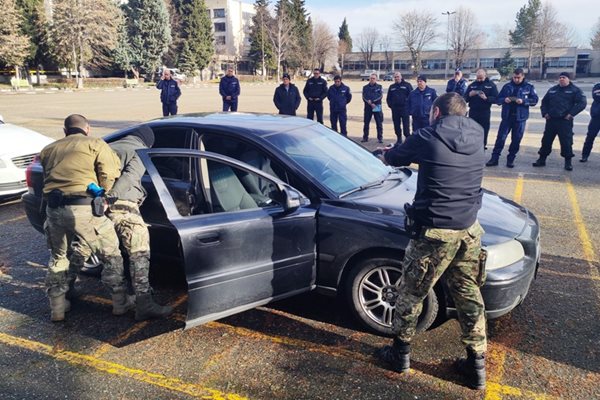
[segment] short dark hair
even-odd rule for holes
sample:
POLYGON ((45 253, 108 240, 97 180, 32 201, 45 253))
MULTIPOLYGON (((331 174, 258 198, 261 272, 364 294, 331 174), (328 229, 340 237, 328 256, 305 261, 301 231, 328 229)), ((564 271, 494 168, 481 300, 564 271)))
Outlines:
POLYGON ((314 68, 313 72, 319 72, 320 73, 321 72, 319 68, 314 68))
POLYGON ((467 106, 465 101, 462 96, 455 92, 449 92, 451 93, 446 93, 438 97, 433 103, 432 108, 436 107, 440 110, 440 114, 443 116, 455 115, 458 116, 465 116, 467 112, 467 106))
POLYGON ((333 79, 334 81, 339 80, 341 80, 342 79, 340 75, 335 75, 333 79))
POLYGON ((88 125, 88 120, 84 116, 77 114, 72 114, 65 118, 64 123, 64 130, 66 135, 78 133, 82 133, 87 134, 86 129, 88 125))
POLYGON ((516 68, 513 72, 513 74, 521 75, 524 74, 524 70, 521 68, 516 68))

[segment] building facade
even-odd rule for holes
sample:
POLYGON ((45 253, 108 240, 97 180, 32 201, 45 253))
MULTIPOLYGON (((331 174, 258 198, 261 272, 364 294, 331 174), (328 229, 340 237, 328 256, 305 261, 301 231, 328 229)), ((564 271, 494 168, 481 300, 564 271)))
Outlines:
POLYGON ((252 22, 252 18, 255 14, 255 10, 253 4, 245 3, 239 0, 206 0, 206 5, 212 22, 215 42, 215 50, 217 58, 217 66, 224 72, 227 64, 234 64, 239 72, 249 72, 250 66, 248 55, 250 48, 249 34, 252 22))
MULTIPOLYGON (((580 50, 576 47, 549 48, 546 53, 544 72, 545 78, 556 77, 562 71, 570 72, 574 76, 600 76, 599 51, 580 50)), ((491 49, 473 49, 466 52, 461 68, 465 72, 474 72, 477 68, 498 69, 501 65, 504 56, 509 49, 516 67, 522 68, 534 78, 540 78, 542 72, 541 57, 535 53, 532 58, 531 68, 528 64, 528 50, 520 48, 495 48, 491 49)), ((363 53, 357 52, 346 54, 344 62, 344 74, 355 75, 367 69, 375 69, 381 72, 394 70, 411 76, 416 70, 411 60, 410 51, 390 51, 388 52, 374 52, 369 65, 365 62, 363 53)), ((421 53, 421 67, 418 72, 434 77, 443 78, 447 70, 451 76, 455 67, 452 52, 449 53, 449 61, 448 66, 446 70, 446 50, 426 50, 421 53)))

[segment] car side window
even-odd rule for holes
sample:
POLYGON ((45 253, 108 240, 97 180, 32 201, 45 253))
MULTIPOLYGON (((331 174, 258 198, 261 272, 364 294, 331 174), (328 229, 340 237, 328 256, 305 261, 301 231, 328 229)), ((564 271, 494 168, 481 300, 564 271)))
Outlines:
MULTIPOLYGON (((155 127, 153 129, 155 136, 155 142, 152 148, 169 148, 190 149, 198 135, 192 128, 184 127, 155 127)), ((153 162, 163 178, 181 180, 190 180, 191 174, 190 168, 191 164, 189 159, 174 157, 157 157, 153 162)))

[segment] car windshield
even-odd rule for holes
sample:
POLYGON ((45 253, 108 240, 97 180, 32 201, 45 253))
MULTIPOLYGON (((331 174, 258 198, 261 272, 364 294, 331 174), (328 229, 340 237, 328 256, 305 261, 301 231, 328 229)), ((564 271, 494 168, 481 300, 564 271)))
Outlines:
POLYGON ((338 196, 354 191, 359 188, 379 183, 395 170, 385 165, 364 148, 336 133, 320 124, 308 127, 282 133, 278 133, 268 136, 267 140, 286 154, 312 177, 338 196))

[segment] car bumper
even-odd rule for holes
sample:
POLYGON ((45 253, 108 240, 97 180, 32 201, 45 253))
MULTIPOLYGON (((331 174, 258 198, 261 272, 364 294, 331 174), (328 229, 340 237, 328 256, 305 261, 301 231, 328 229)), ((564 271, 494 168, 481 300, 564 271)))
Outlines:
POLYGON ((28 220, 35 229, 43 233, 43 225, 45 217, 45 210, 41 210, 41 198, 29 192, 22 195, 22 200, 28 220))
POLYGON ((17 168, 11 165, 0 169, 0 198, 14 197, 28 190, 25 179, 25 170, 17 168))

